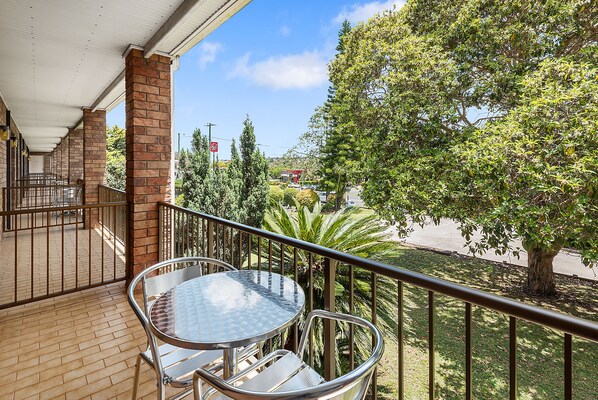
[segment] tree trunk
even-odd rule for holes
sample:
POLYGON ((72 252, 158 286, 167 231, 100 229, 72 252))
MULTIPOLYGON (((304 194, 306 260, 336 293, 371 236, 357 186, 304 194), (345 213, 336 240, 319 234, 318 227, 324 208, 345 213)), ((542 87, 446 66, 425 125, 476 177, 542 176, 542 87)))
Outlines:
POLYGON ((549 250, 534 248, 526 249, 528 253, 528 273, 527 286, 531 293, 533 294, 545 296, 554 295, 556 292, 555 288, 553 268, 552 264, 554 258, 558 253, 560 249, 556 250, 549 250))

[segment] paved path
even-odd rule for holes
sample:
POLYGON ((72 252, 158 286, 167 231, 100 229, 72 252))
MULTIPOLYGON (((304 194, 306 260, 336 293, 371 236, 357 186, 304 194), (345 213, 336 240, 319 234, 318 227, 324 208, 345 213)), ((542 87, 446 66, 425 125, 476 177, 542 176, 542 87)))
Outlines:
MULTIPOLYGON (((395 227, 390 227, 388 231, 393 233, 392 237, 396 240, 420 247, 427 247, 442 250, 454 251, 460 254, 469 255, 468 250, 465 246, 465 240, 461 235, 456 223, 451 220, 442 220, 439 225, 430 224, 426 225, 422 228, 418 225, 414 226, 414 231, 406 238, 398 238, 395 227)), ((598 280, 598 270, 589 268, 583 265, 578 254, 565 251, 561 251, 555 258, 553 264, 554 272, 572 276, 578 276, 587 279, 598 280)), ((510 253, 503 255, 497 255, 491 250, 479 257, 483 259, 509 263, 522 266, 527 266, 527 253, 522 249, 519 259, 510 253)), ((521 243, 517 241, 512 245, 521 247, 521 243)))

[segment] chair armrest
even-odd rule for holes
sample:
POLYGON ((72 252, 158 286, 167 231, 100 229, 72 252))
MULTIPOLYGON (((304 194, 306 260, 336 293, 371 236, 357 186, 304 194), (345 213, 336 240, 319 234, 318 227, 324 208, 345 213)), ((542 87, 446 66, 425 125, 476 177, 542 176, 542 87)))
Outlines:
POLYGON ((358 325, 368 329, 374 336, 376 340, 376 345, 372 352, 375 353, 382 351, 383 338, 379 330, 371 322, 359 317, 347 314, 338 313, 324 310, 313 310, 307 315, 305 323, 303 333, 299 344, 297 353, 301 359, 304 353, 312 323, 315 318, 325 319, 346 322, 358 325))

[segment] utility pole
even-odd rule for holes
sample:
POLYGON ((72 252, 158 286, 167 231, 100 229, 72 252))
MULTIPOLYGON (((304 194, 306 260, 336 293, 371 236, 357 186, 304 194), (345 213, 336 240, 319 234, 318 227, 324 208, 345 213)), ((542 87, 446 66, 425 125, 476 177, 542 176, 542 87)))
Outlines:
POLYGON ((178 133, 178 146, 177 155, 179 158, 180 160, 180 139, 181 135, 179 131, 178 133))
MULTIPOLYGON (((212 126, 216 126, 217 125, 210 122, 205 125, 206 126, 209 128, 208 149, 208 154, 210 154, 211 137, 211 130, 212 126)), ((212 164, 214 163, 214 159, 213 161, 212 159, 212 164)), ((213 155, 212 158, 213 159, 213 155)))

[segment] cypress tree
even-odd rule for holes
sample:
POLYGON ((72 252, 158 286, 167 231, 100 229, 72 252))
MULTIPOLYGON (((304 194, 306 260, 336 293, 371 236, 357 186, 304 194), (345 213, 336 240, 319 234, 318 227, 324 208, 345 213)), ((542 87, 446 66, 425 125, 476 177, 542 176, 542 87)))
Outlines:
POLYGON ((179 166, 183 183, 182 190, 184 197, 183 207, 190 207, 190 202, 198 197, 198 190, 201 186, 208 172, 210 162, 208 150, 209 145, 206 137, 201 134, 201 130, 198 128, 194 130, 192 140, 192 147, 191 151, 183 150, 181 152, 179 166))
POLYGON ((264 155, 257 148, 253 125, 248 115, 243 124, 244 125, 242 133, 240 137, 240 163, 241 181, 239 201, 239 214, 240 222, 255 227, 261 227, 268 202, 268 164, 264 155))
POLYGON ((240 139, 240 154, 233 139, 231 147, 231 161, 225 171, 220 169, 216 164, 210 167, 207 138, 201 134, 200 130, 196 129, 193 135, 191 151, 181 151, 180 166, 183 182, 183 191, 185 198, 183 205, 196 210, 256 227, 261 227, 268 202, 268 163, 264 155, 257 148, 253 125, 248 116, 244 122, 244 127, 240 139))

